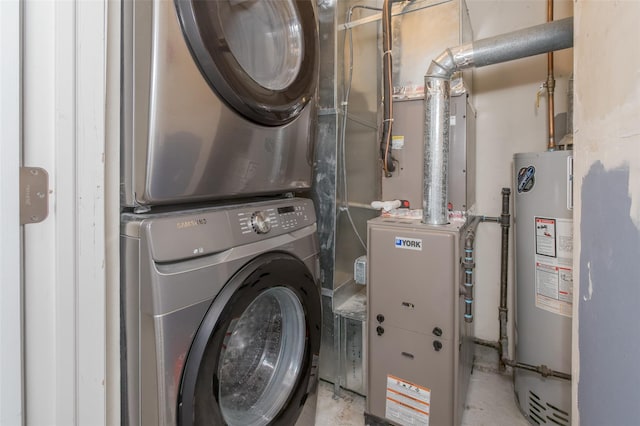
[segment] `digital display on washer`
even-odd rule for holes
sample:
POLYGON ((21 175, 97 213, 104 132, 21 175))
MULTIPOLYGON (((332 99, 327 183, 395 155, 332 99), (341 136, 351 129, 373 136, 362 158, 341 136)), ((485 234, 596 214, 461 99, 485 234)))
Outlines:
POLYGON ((287 206, 285 207, 281 207, 277 209, 277 211, 279 214, 290 213, 295 211, 294 207, 292 206, 287 206))

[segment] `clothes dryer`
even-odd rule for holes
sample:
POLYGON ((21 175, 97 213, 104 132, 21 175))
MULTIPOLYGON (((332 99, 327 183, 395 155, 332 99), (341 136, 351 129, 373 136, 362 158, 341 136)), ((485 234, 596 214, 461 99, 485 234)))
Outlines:
POLYGON ((312 166, 316 116, 315 101, 318 73, 319 50, 315 2, 311 0, 145 0, 122 2, 122 91, 121 114, 122 152, 122 204, 126 207, 140 207, 164 204, 174 204, 301 191, 311 187, 312 166))
POLYGON ((322 315, 320 291, 316 278, 318 267, 318 243, 313 205, 310 200, 290 198, 273 201, 200 209, 187 212, 123 215, 121 239, 122 267, 121 292, 122 322, 122 425, 265 425, 269 424, 314 425, 322 315))

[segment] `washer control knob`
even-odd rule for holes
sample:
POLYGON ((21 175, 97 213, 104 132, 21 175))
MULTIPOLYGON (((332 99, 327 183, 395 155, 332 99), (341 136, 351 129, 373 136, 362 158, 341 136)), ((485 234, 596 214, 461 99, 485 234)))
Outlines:
POLYGON ((251 220, 251 224, 254 230, 258 234, 264 234, 268 233, 271 229, 271 224, 268 217, 263 211, 258 211, 253 213, 251 220))

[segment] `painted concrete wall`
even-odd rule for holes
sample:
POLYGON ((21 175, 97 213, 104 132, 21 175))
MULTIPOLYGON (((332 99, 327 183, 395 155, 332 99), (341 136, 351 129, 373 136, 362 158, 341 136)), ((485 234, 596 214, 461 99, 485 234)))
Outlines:
POLYGON ((576 3, 575 17, 575 146, 575 224, 574 283, 580 287, 574 294, 574 319, 573 374, 580 379, 574 382, 574 417, 583 425, 622 425, 637 424, 640 417, 640 371, 636 365, 640 353, 640 327, 637 320, 637 310, 640 297, 640 154, 640 28, 640 2, 584 0, 576 3))
MULTIPOLYGON (((512 187, 513 154, 520 152, 534 152, 546 150, 547 140, 547 124, 546 97, 540 98, 540 107, 536 109, 536 95, 547 74, 546 54, 474 70, 474 96, 477 113, 477 194, 476 213, 498 217, 501 207, 501 187, 512 187)), ((485 224, 480 226, 477 239, 477 286, 475 312, 477 337, 495 341, 498 337, 499 275, 500 255, 500 226, 485 224)), ((480 39, 539 24, 546 22, 546 2, 539 0, 467 0, 475 38, 480 39)), ((572 48, 555 53, 556 100, 555 107, 556 114, 567 111, 567 82, 572 70, 572 48)), ((514 281, 512 256, 510 265, 509 286, 509 333, 513 336, 514 313, 513 304, 513 287, 514 281)), ((554 18, 559 19, 573 15, 573 3, 565 0, 556 0, 554 18)), ((513 247, 513 230, 511 230, 511 247, 513 247)), ((511 340, 511 355, 513 355, 513 337, 511 340)))

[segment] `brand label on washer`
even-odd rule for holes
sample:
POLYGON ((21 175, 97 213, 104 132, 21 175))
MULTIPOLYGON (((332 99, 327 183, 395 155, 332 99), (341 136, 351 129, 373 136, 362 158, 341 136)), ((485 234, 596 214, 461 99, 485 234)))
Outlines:
POLYGON ((207 224, 207 219, 205 218, 198 218, 196 219, 195 219, 179 222, 176 223, 176 228, 178 229, 182 229, 194 227, 207 224))
POLYGON ((395 237, 395 248, 414 250, 421 251, 422 249, 422 239, 409 238, 399 237, 395 237))

